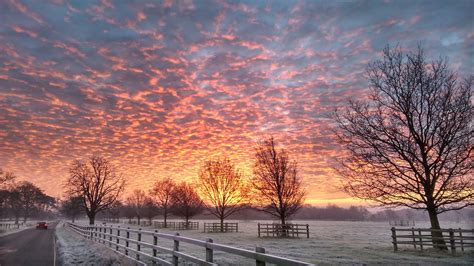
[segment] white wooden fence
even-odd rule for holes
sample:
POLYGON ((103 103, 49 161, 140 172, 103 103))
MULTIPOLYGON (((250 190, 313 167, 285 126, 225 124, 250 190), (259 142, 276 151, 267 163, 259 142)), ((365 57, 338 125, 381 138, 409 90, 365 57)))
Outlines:
POLYGON ((92 226, 85 226, 71 223, 67 223, 67 226, 77 233, 87 238, 103 244, 116 251, 138 261, 147 260, 154 264, 165 265, 178 265, 179 260, 195 263, 199 265, 219 265, 214 262, 214 251, 220 251, 250 259, 255 261, 257 266, 263 266, 267 263, 287 266, 307 266, 312 264, 296 260, 290 259, 268 254, 265 254, 265 248, 257 247, 255 251, 248 250, 215 243, 210 238, 205 241, 180 236, 179 233, 171 234, 159 233, 158 230, 152 231, 147 231, 139 229, 123 228, 119 227, 98 225, 92 226), (180 251, 180 243, 185 243, 200 247, 205 255, 205 259, 194 256, 180 251), (158 238, 172 241, 172 248, 162 246, 158 246, 158 238), (159 257, 157 253, 171 255, 171 262, 159 257), (142 239, 143 236, 151 236, 153 240, 152 243, 147 242, 142 239), (151 252, 147 252, 141 249, 145 247, 151 250, 151 252), (131 234, 134 234, 135 238, 131 238, 131 234), (134 246, 132 249, 131 244, 134 246))
POLYGON ((20 223, 16 224, 12 223, 0 223, 0 233, 1 233, 12 230, 17 229, 18 229, 23 226, 24 226, 24 223, 20 223))

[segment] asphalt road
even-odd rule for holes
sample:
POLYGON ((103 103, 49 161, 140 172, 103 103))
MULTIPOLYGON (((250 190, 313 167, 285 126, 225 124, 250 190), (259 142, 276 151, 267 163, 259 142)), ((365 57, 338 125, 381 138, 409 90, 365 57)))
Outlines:
POLYGON ((47 266, 54 266, 55 262, 55 258, 54 229, 57 223, 58 222, 48 223, 48 230, 32 228, 2 237, 0 237, 0 266, 47 266))

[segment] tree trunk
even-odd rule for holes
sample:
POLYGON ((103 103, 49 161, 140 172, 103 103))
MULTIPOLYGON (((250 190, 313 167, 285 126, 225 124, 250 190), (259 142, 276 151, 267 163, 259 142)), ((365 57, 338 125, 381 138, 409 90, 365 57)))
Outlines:
MULTIPOLYGON (((443 237, 442 232, 438 231, 432 231, 431 233, 432 239, 433 247, 436 248, 443 250, 447 250, 446 242, 445 241, 443 237)), ((440 226, 437 213, 436 210, 432 209, 428 209, 428 211, 432 229, 441 229, 440 226)))
POLYGON ((75 221, 75 216, 72 216, 72 223, 76 222, 75 221))
POLYGON ((164 228, 167 228, 167 211, 165 208, 164 213, 164 228))
POLYGON ((95 219, 95 215, 93 214, 88 214, 89 220, 89 225, 94 225, 95 219))
POLYGON ((288 235, 286 224, 286 220, 284 216, 283 215, 279 218, 281 218, 281 226, 282 230, 281 235, 283 237, 289 236, 288 235))
POLYGON ((140 227, 140 216, 137 216, 138 224, 140 227))
POLYGON ((220 217, 220 231, 223 232, 224 232, 224 218, 222 217, 220 217))

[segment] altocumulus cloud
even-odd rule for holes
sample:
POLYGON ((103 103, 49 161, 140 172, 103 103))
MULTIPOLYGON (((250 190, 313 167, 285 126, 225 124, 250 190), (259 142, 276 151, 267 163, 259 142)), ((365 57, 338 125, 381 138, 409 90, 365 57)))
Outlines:
POLYGON ((343 202, 347 196, 337 191, 338 180, 330 169, 334 160, 341 156, 341 151, 332 134, 331 112, 351 97, 363 97, 368 85, 363 75, 366 63, 377 58, 385 44, 400 44, 408 50, 423 44, 428 54, 448 56, 451 63, 461 76, 471 74, 474 58, 473 1, 374 1, 153 1, 134 3, 127 1, 29 1, 8 0, 0 2, 0 167, 14 171, 22 178, 36 182, 49 193, 60 196, 62 182, 67 175, 71 160, 96 152, 111 158, 129 179, 130 188, 146 186, 162 175, 192 180, 203 160, 213 156, 228 155, 251 175, 252 144, 260 137, 272 134, 299 160, 301 174, 307 182, 309 202, 322 203, 332 200, 343 202))

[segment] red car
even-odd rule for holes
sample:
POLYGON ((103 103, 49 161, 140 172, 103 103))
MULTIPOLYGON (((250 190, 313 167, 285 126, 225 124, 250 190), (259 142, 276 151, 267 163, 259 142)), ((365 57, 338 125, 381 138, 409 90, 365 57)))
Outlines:
POLYGON ((47 223, 45 222, 38 222, 36 226, 36 229, 47 229, 48 227, 47 223))

